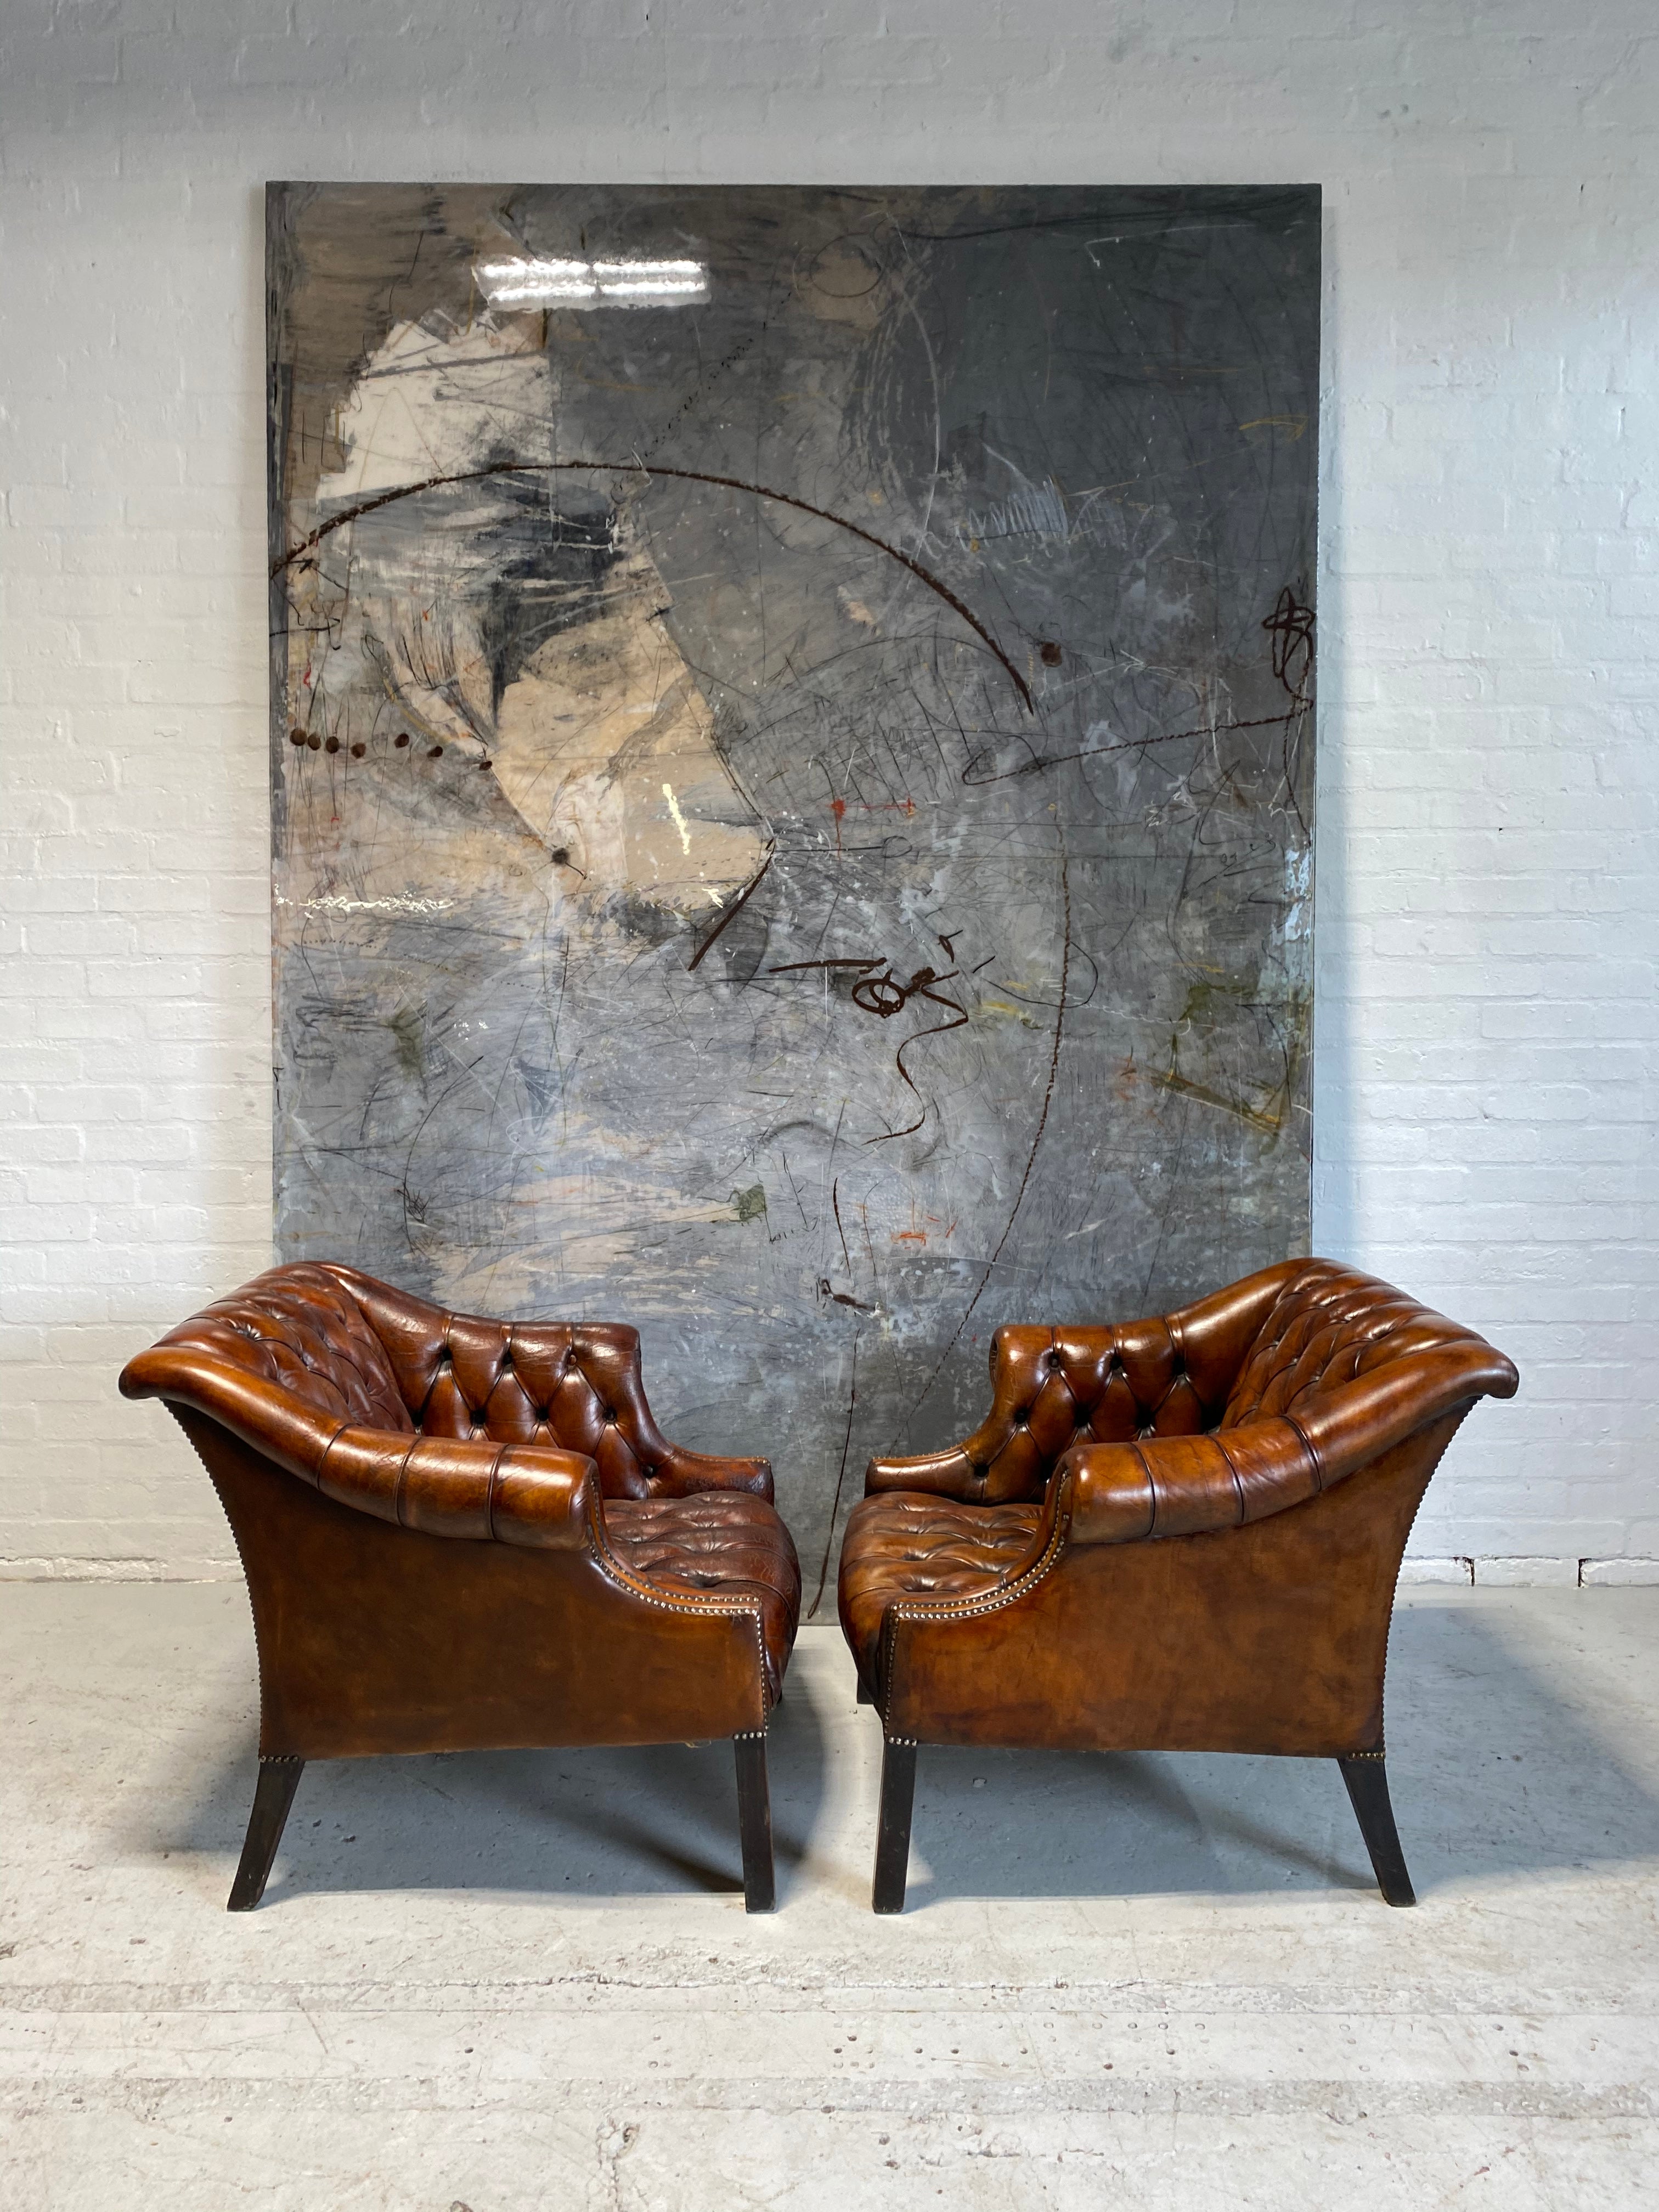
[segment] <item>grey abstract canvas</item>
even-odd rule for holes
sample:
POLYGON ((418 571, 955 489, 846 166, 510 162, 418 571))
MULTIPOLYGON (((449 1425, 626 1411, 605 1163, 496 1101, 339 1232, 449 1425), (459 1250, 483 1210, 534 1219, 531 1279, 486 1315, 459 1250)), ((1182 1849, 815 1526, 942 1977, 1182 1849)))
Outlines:
POLYGON ((977 1418, 989 1334, 1005 1319, 1124 1318, 1159 1309, 1307 1245, 1319 200, 1313 188, 952 190, 283 185, 268 196, 277 1220, 283 1257, 342 1256, 419 1292, 477 1311, 629 1319, 642 1328, 653 1401, 688 1444, 769 1453, 810 1583, 872 1450, 927 1447, 977 1418))

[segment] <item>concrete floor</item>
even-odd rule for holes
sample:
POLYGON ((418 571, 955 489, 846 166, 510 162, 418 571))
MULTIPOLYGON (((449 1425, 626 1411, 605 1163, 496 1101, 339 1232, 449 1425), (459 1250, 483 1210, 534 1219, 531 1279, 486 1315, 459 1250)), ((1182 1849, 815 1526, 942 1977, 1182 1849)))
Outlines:
POLYGON ((308 1768, 264 1908, 249 1917, 222 1911, 252 1787, 255 1731, 250 1627, 240 1585, 11 1586, 0 1592, 0 1678, 8 1685, 0 1842, 0 2203, 18 2212, 218 2212, 245 2203, 269 2212, 714 2212, 766 2205, 801 2212, 1217 2207, 1620 2209, 1658 2185, 1659 1591, 1423 1590, 1401 1603, 1391 1662, 1390 1770, 1420 1907, 1391 1911, 1377 1899, 1336 1771, 1325 1764, 1171 1757, 922 1753, 908 1911, 896 1922, 868 1912, 878 1737, 835 1634, 805 1633, 772 1743, 781 1910, 751 1920, 742 1911, 728 1749, 453 1756, 308 1768))

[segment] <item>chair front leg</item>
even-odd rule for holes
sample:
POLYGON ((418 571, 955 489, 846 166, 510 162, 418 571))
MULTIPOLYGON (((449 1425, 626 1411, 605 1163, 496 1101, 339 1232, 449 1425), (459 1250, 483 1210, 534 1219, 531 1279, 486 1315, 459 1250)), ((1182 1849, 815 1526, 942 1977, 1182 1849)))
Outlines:
POLYGON ((1382 1751, 1357 1753, 1339 1758, 1339 1764, 1383 1899, 1391 1906, 1413 1906, 1416 1900, 1395 1821, 1388 1785, 1382 1751))
POLYGON ((733 1740, 735 1757, 745 1906, 750 1913, 772 1911, 775 1905, 775 1868, 765 1736, 764 1732, 737 1735, 733 1740))
POLYGON ((296 1755, 260 1756, 254 1801, 238 1869, 226 1907, 230 1911, 250 1911, 260 1903, 306 1760, 296 1755))
POLYGON ((884 1736, 878 1839, 872 1891, 872 1911, 880 1915, 902 1912, 906 1893, 918 1745, 914 1741, 884 1736))

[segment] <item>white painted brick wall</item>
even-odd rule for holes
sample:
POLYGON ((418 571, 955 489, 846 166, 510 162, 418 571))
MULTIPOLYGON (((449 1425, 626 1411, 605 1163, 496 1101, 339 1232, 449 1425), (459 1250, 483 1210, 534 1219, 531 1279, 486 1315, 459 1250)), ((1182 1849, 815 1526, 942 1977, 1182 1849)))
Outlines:
POLYGON ((0 13, 0 453, 4 829, 6 1382, 0 1559, 75 1571, 222 1571, 231 1553, 205 1483, 163 1414, 121 1404, 112 1378, 128 1351, 268 1259, 268 979, 260 185, 267 176, 1322 182, 1328 200, 1316 1237, 1485 1328, 1522 1364, 1523 1395, 1475 1418, 1434 1488, 1413 1547, 1428 1559, 1627 1562, 1659 1557, 1654 1454, 1656 690, 1659 686, 1659 20, 1650 0, 5 0, 0 13))

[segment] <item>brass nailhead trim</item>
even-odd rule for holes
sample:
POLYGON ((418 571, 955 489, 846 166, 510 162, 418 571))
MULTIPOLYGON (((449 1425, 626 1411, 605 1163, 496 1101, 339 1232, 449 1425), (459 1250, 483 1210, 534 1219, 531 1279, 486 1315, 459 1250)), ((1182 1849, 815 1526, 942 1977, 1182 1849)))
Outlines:
MULTIPOLYGON (((980 1617, 1008 1607, 1024 1597, 1052 1571, 1065 1553, 1066 1530, 1058 1522, 1046 1553, 1015 1583, 979 1599, 946 1601, 923 1611, 908 1610, 900 1602, 888 1607, 888 1617, 896 1621, 909 1621, 913 1623, 980 1617)), ((887 1714, 884 1709, 880 1712, 884 1726, 887 1714)), ((884 1686, 890 1696, 890 1681, 884 1686)))
POLYGON ((688 1596, 678 1603, 654 1593, 611 1555, 608 1544, 603 1544, 599 1555, 607 1579, 647 1604, 677 1615, 749 1616, 754 1631, 760 1668, 760 1686, 763 1707, 767 1697, 766 1660, 762 1607, 738 1600, 697 1599, 688 1596))

